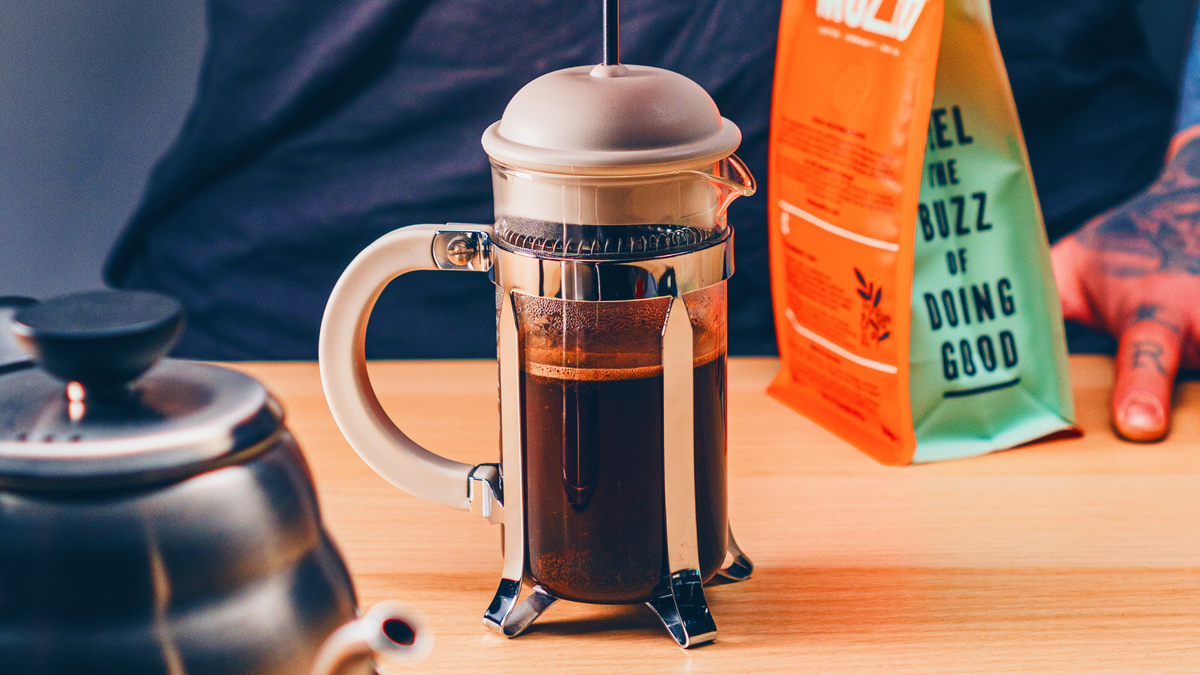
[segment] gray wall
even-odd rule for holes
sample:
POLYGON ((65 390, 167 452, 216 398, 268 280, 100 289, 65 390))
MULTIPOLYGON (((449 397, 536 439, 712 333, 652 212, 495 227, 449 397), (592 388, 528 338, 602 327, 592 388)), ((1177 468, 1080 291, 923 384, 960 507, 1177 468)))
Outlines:
POLYGON ((41 297, 102 286, 100 267, 118 231, 136 205, 149 170, 175 137, 194 95, 205 38, 204 0, 0 0, 0 294, 21 294, 41 297))
MULTIPOLYGON (((42 297, 101 286, 100 268, 114 239, 136 205, 148 172, 177 132, 193 97, 205 38, 203 0, 0 0, 0 294, 22 294, 42 297)), ((1155 54, 1168 76, 1176 79, 1190 35, 1195 0, 1143 0, 1139 9, 1155 54)))

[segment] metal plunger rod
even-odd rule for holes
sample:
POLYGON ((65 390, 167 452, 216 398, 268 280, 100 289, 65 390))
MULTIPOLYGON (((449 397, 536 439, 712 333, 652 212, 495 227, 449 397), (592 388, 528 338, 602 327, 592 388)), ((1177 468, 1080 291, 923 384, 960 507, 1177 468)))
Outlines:
POLYGON ((617 65, 619 61, 619 0, 604 0, 603 9, 604 46, 603 65, 617 65))

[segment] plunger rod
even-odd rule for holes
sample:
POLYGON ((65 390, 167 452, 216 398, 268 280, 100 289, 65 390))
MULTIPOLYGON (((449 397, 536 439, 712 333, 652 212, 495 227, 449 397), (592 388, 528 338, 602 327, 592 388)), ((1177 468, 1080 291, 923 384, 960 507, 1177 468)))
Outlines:
POLYGON ((617 65, 619 61, 619 0, 604 0, 603 9, 604 49, 604 56, 603 61, 604 65, 617 65))

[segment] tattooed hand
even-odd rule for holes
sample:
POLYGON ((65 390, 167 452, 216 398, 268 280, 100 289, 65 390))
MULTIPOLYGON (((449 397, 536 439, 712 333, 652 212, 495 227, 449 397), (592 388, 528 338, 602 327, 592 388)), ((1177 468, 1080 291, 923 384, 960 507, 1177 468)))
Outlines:
POLYGON ((1109 332, 1119 338, 1116 383, 1112 399, 1112 417, 1118 433, 1131 441, 1159 441, 1167 432, 1174 379, 1180 365, 1190 368, 1200 366, 1200 248, 1200 125, 1177 134, 1164 172, 1149 188, 1126 203, 1102 215, 1052 247, 1054 270, 1065 317, 1109 332))

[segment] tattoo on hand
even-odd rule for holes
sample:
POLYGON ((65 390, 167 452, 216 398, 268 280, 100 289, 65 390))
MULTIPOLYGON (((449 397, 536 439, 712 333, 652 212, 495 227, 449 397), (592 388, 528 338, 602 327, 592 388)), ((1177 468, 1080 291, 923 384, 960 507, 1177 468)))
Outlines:
POLYGON ((1169 322, 1159 316, 1162 306, 1156 303, 1150 304, 1140 304, 1136 309, 1133 323, 1138 323, 1144 321, 1150 321, 1166 328, 1174 333, 1178 334, 1181 330, 1180 326, 1169 322))
POLYGON ((1144 192, 1105 216, 1093 226, 1080 231, 1078 238, 1079 243, 1103 254, 1102 265, 1106 275, 1121 277, 1139 277, 1157 273, 1176 273, 1200 275, 1200 137, 1185 144, 1171 161, 1160 178, 1144 192))
POLYGON ((1161 358, 1164 352, 1163 346, 1155 341, 1137 341, 1133 343, 1132 368, 1144 368, 1153 367, 1162 375, 1166 377, 1167 373, 1161 362, 1161 358))

